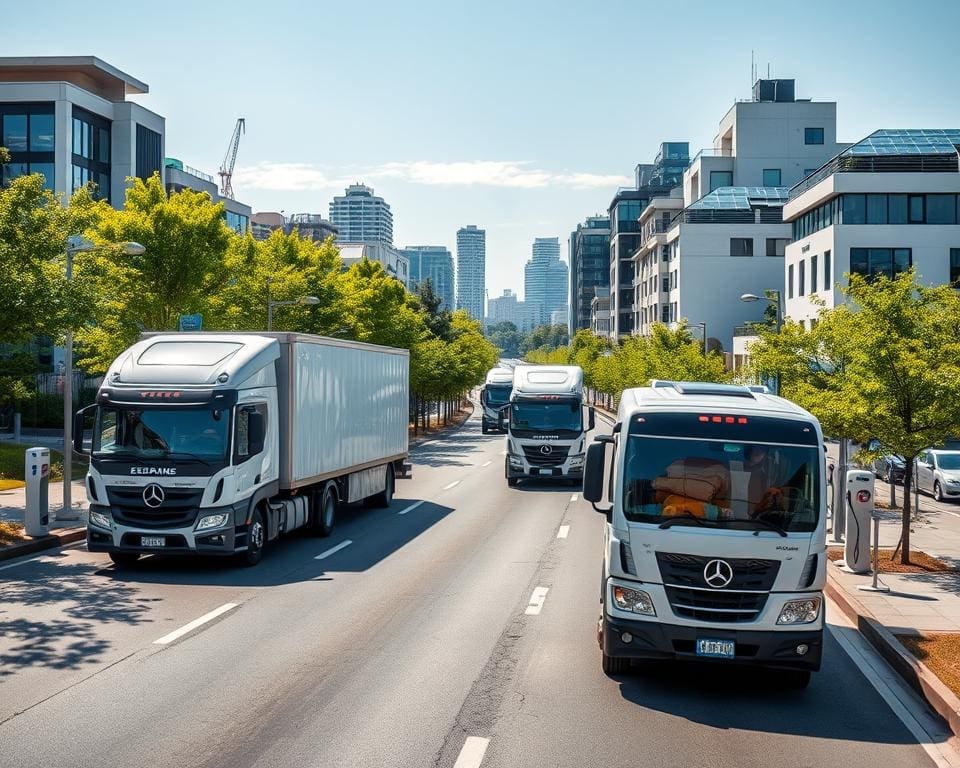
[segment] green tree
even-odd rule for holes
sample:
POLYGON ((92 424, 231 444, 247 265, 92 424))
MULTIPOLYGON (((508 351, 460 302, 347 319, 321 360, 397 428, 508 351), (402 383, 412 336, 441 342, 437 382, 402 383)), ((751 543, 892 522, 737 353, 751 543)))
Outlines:
POLYGON ((431 281, 428 277, 417 285, 417 294, 422 308, 426 314, 425 321, 430 332, 439 339, 450 340, 452 331, 452 314, 449 309, 441 308, 442 300, 435 292, 431 281))
POLYGON ((516 358, 520 356, 520 347, 523 340, 523 336, 518 330, 515 324, 508 321, 504 321, 499 323, 492 325, 487 329, 487 336, 490 340, 492 344, 499 348, 502 357, 511 358, 516 358))
POLYGON ((344 282, 343 320, 345 333, 356 340, 407 349, 412 349, 417 342, 426 338, 429 333, 419 299, 409 294, 400 282, 388 274, 379 262, 364 259, 352 265, 347 271, 344 282))

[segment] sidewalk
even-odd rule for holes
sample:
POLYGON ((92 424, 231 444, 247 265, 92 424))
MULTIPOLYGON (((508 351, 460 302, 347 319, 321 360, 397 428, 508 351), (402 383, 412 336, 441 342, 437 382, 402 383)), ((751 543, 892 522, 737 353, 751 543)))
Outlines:
MULTIPOLYGON (((48 496, 49 500, 48 506, 50 522, 48 536, 33 538, 26 538, 21 542, 0 547, 0 560, 7 560, 47 549, 82 540, 85 536, 88 504, 83 480, 75 480, 72 485, 72 495, 73 507, 78 515, 78 520, 57 520, 56 516, 62 507, 63 491, 63 482, 50 483, 48 496)), ((0 492, 0 521, 24 523, 26 505, 24 487, 0 492)))

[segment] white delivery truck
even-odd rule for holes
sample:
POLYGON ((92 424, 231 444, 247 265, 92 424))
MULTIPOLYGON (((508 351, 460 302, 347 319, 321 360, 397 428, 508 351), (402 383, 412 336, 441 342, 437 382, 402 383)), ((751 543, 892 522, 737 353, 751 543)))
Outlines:
POLYGON ((826 546, 825 452, 820 424, 811 414, 782 398, 740 387, 714 384, 655 381, 648 387, 624 391, 612 435, 599 437, 588 448, 583 496, 607 516, 598 635, 606 674, 626 673, 632 659, 684 659, 762 665, 782 670, 774 680, 783 686, 804 687, 820 665, 823 641, 826 546), (608 473, 605 469, 607 444, 613 449, 608 473), (606 489, 610 507, 598 508, 606 489))
POLYGON ((514 372, 511 368, 498 367, 492 369, 487 373, 484 386, 479 394, 482 408, 481 425, 482 434, 486 434, 492 431, 503 431, 503 422, 500 418, 500 409, 509 403, 513 385, 514 372))
POLYGON ((88 550, 108 553, 117 564, 128 565, 145 553, 233 555, 249 566, 260 561, 265 543, 297 528, 307 528, 320 535, 330 535, 339 505, 371 498, 384 507, 392 501, 395 478, 408 475, 408 351, 329 338, 289 333, 183 333, 147 335, 119 356, 107 372, 93 405, 76 414, 75 450, 82 452, 84 427, 92 420, 89 472, 86 481, 89 504, 88 550))
POLYGON ((505 459, 505 475, 510 486, 515 486, 521 478, 556 478, 578 484, 582 481, 587 431, 594 429, 595 413, 592 407, 585 407, 582 369, 578 366, 522 365, 514 369, 513 387, 508 408, 502 409, 500 422, 507 432, 507 453, 505 459))

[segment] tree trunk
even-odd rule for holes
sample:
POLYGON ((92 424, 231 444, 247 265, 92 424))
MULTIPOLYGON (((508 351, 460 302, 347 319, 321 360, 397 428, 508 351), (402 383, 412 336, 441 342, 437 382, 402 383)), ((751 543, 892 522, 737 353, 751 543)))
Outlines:
POLYGON ((905 565, 910 564, 910 545, 911 491, 913 480, 914 457, 905 457, 905 468, 903 510, 902 509, 901 557, 900 562, 905 565))

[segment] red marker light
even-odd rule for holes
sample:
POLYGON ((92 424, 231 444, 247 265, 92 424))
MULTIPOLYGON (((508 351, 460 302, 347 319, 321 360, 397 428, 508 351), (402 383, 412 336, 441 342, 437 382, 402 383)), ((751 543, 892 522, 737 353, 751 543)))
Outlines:
POLYGON ((748 422, 747 418, 745 417, 740 417, 736 420, 738 424, 747 424, 748 422))
POLYGON ((722 417, 720 416, 713 416, 712 419, 711 419, 713 423, 721 423, 722 421, 722 417))
POLYGON ((731 416, 727 416, 726 418, 725 416, 725 423, 729 424, 733 424, 735 423, 735 419, 731 416))
POLYGON ((698 421, 701 422, 709 422, 709 417, 707 416, 702 415, 698 417, 698 421))

